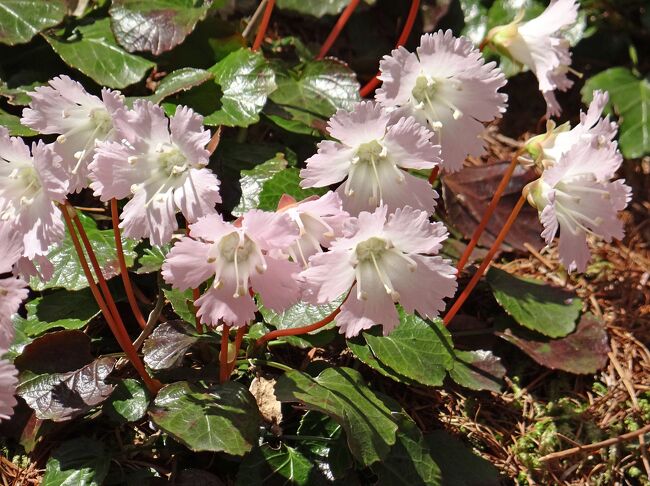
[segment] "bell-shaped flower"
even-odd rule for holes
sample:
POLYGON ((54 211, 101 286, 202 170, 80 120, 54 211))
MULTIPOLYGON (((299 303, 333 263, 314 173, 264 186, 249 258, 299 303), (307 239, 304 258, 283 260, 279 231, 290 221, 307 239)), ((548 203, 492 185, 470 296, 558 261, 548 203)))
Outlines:
POLYGON ((299 238, 286 250, 292 259, 307 268, 309 259, 312 255, 322 252, 323 247, 328 248, 334 238, 342 235, 344 223, 350 219, 349 214, 342 209, 342 202, 339 196, 334 192, 330 191, 321 197, 313 196, 298 202, 292 197, 285 194, 281 197, 278 207, 278 212, 287 214, 299 230, 299 238))
POLYGON ((115 132, 114 138, 120 142, 99 142, 95 157, 90 166, 93 173, 91 187, 102 201, 133 196, 123 209, 120 226, 124 231, 125 236, 137 239, 147 237, 153 245, 161 245, 170 241, 173 233, 178 227, 175 214, 179 209, 189 222, 195 222, 202 216, 215 212, 215 204, 221 201, 219 193, 219 181, 214 173, 206 167, 210 154, 205 147, 210 137, 209 131, 203 129, 202 117, 187 107, 178 107, 174 116, 168 121, 161 108, 148 101, 136 100, 132 110, 118 110, 113 117, 115 132))
POLYGON ((265 212, 251 209, 235 224, 226 222, 217 214, 205 216, 189 226, 190 237, 184 236, 176 243, 167 256, 162 268, 162 274, 166 282, 171 283, 173 287, 182 290, 197 288, 204 282, 213 278, 206 291, 195 302, 201 322, 210 326, 216 326, 222 321, 231 326, 243 326, 253 319, 257 308, 251 292, 258 293, 265 306, 279 313, 297 301, 300 293, 299 285, 295 277, 301 268, 281 251, 293 244, 299 235, 298 228, 286 214, 265 212))
POLYGON ((117 110, 124 108, 123 96, 118 92, 102 88, 101 99, 88 93, 80 83, 63 75, 49 80, 49 86, 37 87, 34 92, 29 93, 31 97, 30 107, 23 111, 22 123, 43 134, 60 134, 54 145, 55 152, 62 157, 63 165, 69 177, 69 192, 79 192, 90 184, 89 176, 90 172, 88 166, 94 157, 96 142, 112 139, 114 133, 112 117, 117 110))
POLYGON ((584 271, 590 258, 587 235, 592 235, 609 242, 613 238, 622 239, 624 235, 623 222, 617 218, 617 213, 625 208, 631 197, 631 190, 622 179, 610 181, 621 162, 613 144, 607 149, 598 146, 597 139, 590 144, 576 144, 560 158, 559 162, 544 171, 539 179, 528 186, 528 200, 539 212, 541 222, 544 228, 541 236, 549 245, 560 229, 558 250, 560 259, 568 271, 584 271))
POLYGON ((32 258, 36 255, 46 254, 49 246, 63 238, 64 226, 61 213, 55 202, 64 202, 67 193, 68 181, 66 173, 61 164, 61 158, 53 151, 52 146, 39 142, 33 144, 31 155, 29 148, 20 138, 10 137, 6 128, 0 127, 0 195, 0 224, 9 224, 23 237, 23 257, 32 258))
POLYGON ((457 286, 455 276, 457 271, 449 262, 436 254, 449 233, 441 222, 431 223, 426 212, 407 207, 399 209, 387 217, 387 208, 383 205, 372 213, 362 212, 356 220, 352 220, 344 235, 333 242, 328 252, 316 254, 310 258, 310 267, 299 274, 305 285, 304 299, 319 304, 327 303, 348 292, 335 323, 348 338, 375 325, 382 325, 384 334, 388 334, 400 323, 395 303, 400 303, 408 313, 416 312, 425 317, 432 318, 445 308, 444 298, 453 296, 457 286))
MULTIPOLYGON (((580 112, 580 121, 575 127, 571 128, 569 122, 557 127, 552 121, 547 121, 547 132, 531 138, 526 145, 526 149, 533 159, 544 167, 549 167, 558 162, 563 154, 568 152, 575 144, 590 144, 594 142, 600 147, 607 148, 615 139, 618 127, 616 123, 609 120, 609 117, 602 117, 602 113, 609 100, 607 92, 594 91, 592 101, 589 106, 587 112, 580 112)), ((616 152, 615 156, 619 166, 622 161, 621 155, 616 152)))
POLYGON ((13 408, 16 406, 17 402, 15 395, 17 383, 18 385, 17 371, 13 364, 4 359, 0 359, 0 422, 9 419, 13 414, 13 408))
POLYGON ((420 45, 414 54, 400 46, 380 61, 380 77, 383 82, 375 97, 387 109, 399 108, 398 113, 405 116, 412 116, 435 132, 434 142, 442 147, 442 168, 449 172, 460 170, 467 155, 478 156, 484 153, 484 143, 480 137, 484 129, 483 123, 492 121, 505 111, 507 96, 497 90, 506 84, 506 79, 494 62, 485 63, 480 53, 469 40, 463 37, 455 38, 450 30, 422 36, 420 45))
POLYGON ((337 191, 343 202, 343 209, 355 215, 364 210, 371 211, 381 205, 386 205, 391 211, 407 205, 430 212, 434 210, 437 194, 426 180, 409 174, 406 169, 431 169, 439 163, 440 148, 429 141, 433 134, 411 117, 402 118, 393 124, 391 115, 374 102, 361 102, 350 112, 340 110, 329 120, 328 133, 338 141, 325 140, 318 143, 318 153, 306 160, 307 166, 301 172, 301 187, 324 187, 346 180, 337 191))
POLYGON ((547 104, 546 117, 560 115, 561 108, 554 94, 555 90, 566 91, 574 84, 567 76, 571 62, 571 57, 568 40, 564 37, 563 32, 576 22, 578 11, 578 4, 576 0, 551 0, 549 5, 541 15, 523 23, 521 14, 510 24, 495 27, 488 33, 487 41, 500 52, 516 62, 529 68, 538 79, 539 89, 542 93, 547 104))
MULTIPOLYGON (((0 356, 10 347, 14 334, 14 329, 11 320, 11 316, 17 312, 23 300, 27 298, 28 292, 26 281, 13 277, 6 278, 0 278, 0 356)), ((23 250, 21 234, 13 230, 13 226, 4 222, 0 221, 0 274, 8 273, 15 269, 13 265, 22 260, 21 256, 23 250)))

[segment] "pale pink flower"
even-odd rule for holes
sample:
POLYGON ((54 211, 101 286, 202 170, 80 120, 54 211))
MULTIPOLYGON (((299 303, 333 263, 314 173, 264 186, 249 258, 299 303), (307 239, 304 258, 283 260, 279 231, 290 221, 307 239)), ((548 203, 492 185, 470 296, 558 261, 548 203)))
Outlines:
POLYGON ((21 234, 17 231, 16 231, 12 223, 0 220, 0 274, 7 273, 11 271, 14 264, 22 257, 23 249, 23 242, 21 234))
POLYGON ((3 182, 0 186, 0 224, 12 224, 14 230, 23 235, 23 255, 28 258, 47 253, 48 247, 62 239, 64 234, 64 227, 60 211, 54 202, 64 202, 67 193, 68 183, 66 174, 61 165, 61 158, 53 152, 51 145, 46 145, 41 142, 33 144, 31 154, 28 146, 19 138, 10 137, 6 128, 0 126, 0 178, 3 182))
POLYGON ((595 139, 591 144, 576 144, 565 153, 557 163, 543 172, 541 178, 529 186, 528 200, 540 213, 540 220, 544 227, 542 236, 550 245, 559 228, 560 233, 558 249, 561 261, 568 270, 584 271, 590 258, 586 235, 590 234, 609 242, 613 238, 622 239, 624 235, 623 222, 617 218, 617 213, 625 208, 631 197, 631 189, 622 179, 610 181, 621 162, 616 153, 615 145, 611 144, 606 148, 598 147, 598 143, 595 139))
POLYGON ((322 251, 322 247, 329 247, 333 239, 342 235, 344 223, 350 219, 349 214, 342 209, 342 202, 337 193, 330 191, 321 197, 312 196, 299 202, 286 194, 282 196, 278 206, 278 212, 287 214, 299 229, 299 238, 286 249, 288 253, 294 261, 302 264, 303 268, 307 268, 309 257, 322 251))
POLYGON ((505 112, 507 96, 497 90, 506 84, 505 78, 494 62, 486 63, 479 52, 466 37, 456 38, 449 31, 422 35, 420 45, 414 54, 400 46, 380 61, 380 78, 383 82, 381 88, 377 90, 376 99, 385 107, 390 109, 399 108, 398 113, 412 116, 435 132, 434 142, 441 146, 442 168, 449 172, 460 170, 467 155, 478 156, 484 153, 484 143, 480 137, 484 129, 483 123, 491 121, 505 112))
POLYGON ((17 403, 15 396, 16 387, 18 383, 16 368, 8 361, 0 358, 0 421, 9 419, 13 414, 13 409, 17 403))
POLYGON ((79 192, 90 184, 88 166, 94 155, 96 142, 111 139, 114 132, 112 120, 112 115, 119 109, 124 108, 123 97, 120 93, 103 88, 101 92, 101 99, 86 92, 82 85, 64 74, 49 81, 49 86, 37 87, 34 92, 29 93, 31 97, 30 107, 23 111, 22 123, 43 134, 60 134, 53 146, 56 153, 62 157, 62 162, 70 181, 68 192, 79 192))
MULTIPOLYGON (((575 127, 571 128, 569 122, 557 127, 551 120, 547 124, 547 132, 531 138, 526 145, 527 151, 537 160, 547 167, 554 164, 576 144, 591 144, 595 142, 597 146, 606 148, 613 143, 617 133, 618 125, 607 117, 601 117, 604 108, 609 101, 608 92, 596 91, 593 94, 593 99, 588 108, 587 113, 580 112, 580 121, 575 127)), ((622 161, 622 157, 614 148, 614 155, 617 168, 622 161)))
POLYGON ((343 208, 352 214, 386 205, 392 210, 408 205, 433 213, 437 195, 427 181, 409 174, 406 169, 431 169, 439 163, 440 148, 429 141, 433 134, 410 117, 399 119, 396 124, 391 124, 391 115, 374 102, 361 102, 356 105, 352 112, 340 110, 329 120, 328 133, 339 141, 324 140, 318 144, 318 153, 308 159, 306 168, 301 171, 301 187, 324 187, 346 180, 337 191, 343 202, 343 208))
POLYGON ((456 271, 449 261, 435 255, 440 249, 448 234, 443 224, 439 222, 431 223, 426 212, 407 207, 399 209, 387 217, 387 208, 383 205, 372 213, 362 212, 357 219, 352 221, 346 231, 345 236, 334 241, 328 252, 316 254, 310 259, 310 267, 300 274, 306 288, 304 299, 319 304, 330 302, 349 291, 348 295, 335 322, 347 337, 355 336, 361 331, 378 324, 382 325, 384 334, 388 334, 400 323, 395 303, 399 302, 408 313, 417 312, 424 317, 432 318, 445 308, 444 298, 454 296, 457 284, 455 279, 456 271))
POLYGON ((191 237, 182 237, 174 246, 167 256, 162 268, 162 274, 166 282, 171 283, 173 287, 182 290, 195 288, 213 276, 213 281, 206 292, 195 302, 202 323, 215 327, 222 321, 229 325, 243 326, 253 319, 257 308, 250 291, 257 292, 266 307, 280 312, 297 301, 300 293, 299 285, 295 278, 300 269, 298 264, 291 261, 281 250, 289 247, 298 237, 298 228, 286 214, 264 212, 257 210, 251 210, 242 216, 237 224, 227 223, 217 214, 205 216, 189 226, 191 237))
POLYGON ((122 142, 99 142, 94 159, 90 166, 94 177, 91 187, 102 201, 132 197, 122 211, 120 228, 124 229, 125 236, 137 239, 147 237, 153 245, 161 245, 170 241, 173 233, 177 228, 176 213, 179 209, 189 222, 195 222, 202 216, 215 212, 215 204, 221 201, 219 193, 219 180, 206 166, 210 155, 205 146, 211 137, 209 131, 203 129, 201 116, 187 107, 178 107, 174 116, 168 121, 161 108, 148 101, 137 100, 132 110, 118 110, 113 118, 115 130, 114 138, 122 142))
POLYGON ((537 17, 523 23, 521 14, 515 20, 507 25, 494 27, 488 34, 487 39, 497 50, 530 69, 538 79, 539 89, 542 93, 547 104, 546 117, 560 115, 561 109, 555 97, 554 90, 566 91, 574 84, 566 75, 570 68, 571 58, 568 40, 564 37, 563 32, 576 22, 578 11, 578 3, 574 0, 552 0, 544 12, 537 17))
POLYGON ((11 316, 17 312, 21 304, 28 296, 28 291, 26 282, 21 279, 12 277, 0 278, 0 355, 7 351, 13 340, 14 332, 11 316))

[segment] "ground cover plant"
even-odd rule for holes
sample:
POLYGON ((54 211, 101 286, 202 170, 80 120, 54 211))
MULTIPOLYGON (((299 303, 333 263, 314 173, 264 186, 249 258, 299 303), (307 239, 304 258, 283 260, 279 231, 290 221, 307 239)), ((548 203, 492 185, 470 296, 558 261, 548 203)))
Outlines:
POLYGON ((650 382, 647 202, 650 146, 648 41, 650 13, 642 1, 348 1, 0 0, 0 476, 5 484, 373 484, 474 485, 505 484, 649 484, 650 382))

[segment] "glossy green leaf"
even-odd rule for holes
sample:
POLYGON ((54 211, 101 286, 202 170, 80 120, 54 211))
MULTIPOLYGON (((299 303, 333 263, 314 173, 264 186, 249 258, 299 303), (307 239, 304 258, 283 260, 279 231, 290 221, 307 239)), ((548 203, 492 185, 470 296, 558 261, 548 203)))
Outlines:
POLYGON ((143 383, 136 379, 128 378, 119 382, 108 400, 104 403, 103 408, 104 411, 121 422, 133 422, 142 418, 145 414, 149 405, 149 398, 148 393, 143 383))
POLYGON ((3 126, 7 128, 11 136, 21 137, 28 136, 34 136, 38 133, 25 126, 20 123, 20 118, 17 116, 9 113, 5 111, 0 108, 0 126, 3 126))
POLYGON ((417 383, 416 381, 399 374, 384 364, 376 358, 362 336, 357 336, 357 337, 347 340, 347 346, 357 359, 382 375, 401 383, 413 384, 417 383))
MULTIPOLYGON (((62 243, 53 245, 47 255, 54 267, 53 277, 45 283, 34 277, 30 280, 30 287, 35 290, 42 290, 52 288, 62 287, 68 290, 78 290, 89 286, 70 237, 67 231, 62 243)), ((105 279, 109 279, 119 274, 119 265, 115 248, 115 242, 112 229, 100 230, 93 219, 79 212, 79 217, 91 243, 105 279)), ((136 255, 134 249, 136 244, 135 240, 127 239, 123 237, 122 241, 127 268, 132 266, 136 255)))
POLYGON ((232 53, 209 69, 214 76, 214 80, 223 93, 220 100, 221 105, 218 110, 206 116, 204 120, 205 125, 248 126, 259 121, 259 113, 265 105, 268 95, 276 89, 275 74, 262 54, 243 48, 232 53))
POLYGON ((254 398, 246 388, 235 382, 230 382, 205 388, 185 382, 178 382, 166 386, 160 391, 149 413, 154 423, 177 440, 194 451, 221 451, 233 455, 240 456, 251 450, 257 439, 259 431, 260 415, 254 398))
POLYGON ((160 324, 145 341, 143 347, 144 361, 151 369, 158 370, 171 368, 179 364, 182 359, 189 348, 201 338, 194 327, 182 321, 178 320, 176 321, 170 321, 160 324))
POLYGON ((299 450, 283 444, 278 448, 273 448, 266 443, 254 450, 245 457, 241 464, 237 478, 236 484, 242 486, 286 486, 293 485, 298 486, 325 485, 326 481, 317 468, 299 450))
POLYGON ((192 290, 181 291, 177 289, 164 289, 165 298, 169 301, 175 313, 186 322, 191 323, 195 323, 195 312, 193 302, 192 290))
POLYGON ((277 4, 278 8, 292 10, 299 13, 311 15, 317 17, 321 17, 325 15, 335 15, 341 12, 348 4, 350 0, 277 0, 277 4))
POLYGON ((106 450, 103 441, 82 437, 77 437, 61 444, 53 451, 46 465, 45 473, 42 479, 41 486, 101 486, 109 470, 111 459, 110 452, 106 450))
POLYGON ((621 67, 614 67, 601 72, 587 80, 581 92, 584 103, 588 103, 593 99, 593 90, 603 90, 608 92, 610 96, 609 113, 613 105, 615 113, 620 117, 620 132, 619 141, 622 153, 627 158, 638 158, 650 153, 650 78, 638 78, 628 69, 621 67))
POLYGON ((169 96, 191 89, 213 79, 213 73, 202 69, 190 68, 180 68, 172 72, 163 78, 156 88, 154 94, 146 98, 155 103, 159 103, 169 96))
POLYGON ((37 34, 45 29, 59 24, 63 19, 67 10, 66 0, 0 0, 0 43, 14 45, 28 42, 37 34))
POLYGON ((487 280, 491 287, 497 301, 504 309, 510 315, 521 325, 535 331, 550 337, 559 337, 567 335, 575 329, 575 325, 582 308, 582 301, 572 292, 546 284, 543 282, 527 278, 521 278, 499 269, 492 267, 487 274, 487 280))
POLYGON ((88 76, 101 85, 119 89, 124 88, 141 80, 155 64, 147 59, 126 52, 117 44, 110 28, 110 21, 107 17, 93 23, 79 26, 71 35, 65 38, 49 35, 45 37, 55 51, 63 60, 67 64, 88 76))
POLYGON ((138 260, 139 266, 135 273, 144 274, 156 272, 161 269, 163 263, 167 254, 171 248, 170 243, 162 246, 157 246, 155 245, 150 248, 146 248, 143 253, 144 253, 138 260))
POLYGON ((276 397, 282 402, 302 402, 306 408, 327 414, 345 430, 348 445, 353 455, 362 465, 367 466, 383 459, 389 452, 396 439, 397 424, 392 415, 394 404, 378 396, 366 386, 360 373, 350 368, 327 368, 315 378, 298 371, 292 371, 280 376, 275 387, 276 397))
POLYGON ((402 313, 399 326, 387 336, 376 336, 365 331, 363 335, 374 356, 385 365, 399 374, 423 384, 431 386, 441 386, 448 370, 453 367, 453 346, 450 335, 439 319, 430 324, 415 316, 402 313))
POLYGON ((327 192, 327 188, 309 188, 305 189, 301 188, 299 184, 301 180, 298 168, 288 168, 277 173, 264 183, 261 191, 259 194, 259 201, 258 208, 271 211, 275 210, 282 195, 287 194, 299 201, 304 199, 313 195, 322 195, 327 192))
POLYGON ((275 175, 282 172, 287 167, 288 163, 283 153, 277 153, 273 158, 262 163, 249 170, 242 170, 240 182, 241 190, 241 198, 238 205, 231 211, 233 215, 240 216, 249 210, 259 207, 260 198, 260 194, 265 183, 275 175))
POLYGON ((501 391, 503 384, 503 378, 506 372, 505 367, 501 364, 501 360, 490 351, 481 350, 471 351, 461 351, 455 350, 453 366, 449 371, 449 376, 457 383, 467 388, 475 390, 488 390, 496 392, 501 391))
POLYGON ((197 23, 205 17, 210 7, 211 0, 113 0, 109 11, 113 31, 118 42, 129 52, 140 51, 147 51, 157 55, 170 50, 182 42, 193 29, 197 23))
POLYGON ((479 45, 487 33, 487 9, 480 0, 461 0, 459 1, 462 11, 465 25, 462 34, 470 39, 475 45, 479 45))

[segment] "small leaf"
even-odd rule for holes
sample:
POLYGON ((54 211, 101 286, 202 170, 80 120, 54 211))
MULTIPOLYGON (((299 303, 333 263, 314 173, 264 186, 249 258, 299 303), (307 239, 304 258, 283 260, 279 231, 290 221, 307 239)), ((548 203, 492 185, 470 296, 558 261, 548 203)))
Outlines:
POLYGON ((497 392, 501 391, 503 384, 503 378, 506 372, 505 367, 501 364, 501 360, 490 351, 481 350, 471 351, 460 351, 456 350, 454 353, 454 359, 453 368, 449 371, 449 375, 454 381, 460 385, 473 390, 487 390, 497 392))
POLYGON ((238 472, 236 484, 243 486, 284 486, 288 485, 303 486, 326 484, 325 479, 308 459, 298 450, 283 444, 277 449, 270 447, 267 443, 255 449, 244 458, 238 472))
POLYGON ((5 97, 8 104, 16 106, 27 106, 31 101, 31 97, 28 93, 33 91, 37 87, 42 86, 46 83, 40 81, 44 73, 38 72, 36 73, 28 70, 19 72, 15 76, 19 81, 10 82, 11 78, 7 80, 0 80, 0 96, 5 97))
POLYGON ((111 416, 122 422, 133 422, 141 419, 145 414, 149 405, 149 400, 148 393, 142 382, 129 378, 120 381, 108 400, 103 404, 103 410, 111 416))
POLYGON ((17 116, 9 113, 5 111, 0 108, 0 125, 7 128, 11 136, 17 136, 26 137, 38 135, 38 133, 25 126, 20 123, 20 118, 17 116))
POLYGON ((493 267, 487 272, 487 280, 491 287, 497 301, 504 309, 510 315, 522 326, 550 337, 558 337, 565 336, 573 331, 582 308, 582 301, 572 292, 546 284, 537 280, 518 277, 493 267))
POLYGON ((288 168, 277 173, 268 180, 264 182, 261 192, 259 194, 259 201, 258 208, 264 210, 275 211, 282 195, 287 194, 299 201, 304 199, 313 195, 321 196, 327 192, 327 188, 313 188, 305 189, 301 188, 299 184, 301 179, 297 168, 288 168))
MULTIPOLYGON (((67 232, 61 243, 52 246, 47 256, 54 266, 54 272, 52 278, 44 283, 34 276, 30 281, 30 287, 38 291, 51 288, 62 287, 68 290, 79 290, 89 286, 70 237, 67 232)), ((94 220, 80 212, 79 217, 92 245, 105 278, 109 279, 119 274, 119 267, 115 245, 113 230, 99 230, 94 220)), ((135 240, 123 238, 122 243, 127 267, 132 266, 136 255, 134 249, 136 244, 135 240)))
POLYGON ((155 64, 147 59, 128 53, 118 46, 110 28, 110 21, 107 17, 93 23, 79 26, 67 39, 48 35, 44 37, 66 64, 80 71, 91 78, 99 84, 112 88, 121 89, 140 81, 155 64))
POLYGON ((507 329, 496 334, 515 345, 538 363, 551 369, 556 369, 577 374, 592 374, 603 368, 607 364, 609 348, 608 337, 604 323, 590 314, 585 314, 581 318, 575 331, 567 336, 559 339, 552 339, 518 328, 507 329))
POLYGON ((194 328, 194 327, 182 321, 179 320, 175 321, 170 321, 160 324, 145 341, 143 347, 144 361, 150 368, 156 370, 172 368, 179 365, 188 349, 201 338, 194 328))
POLYGON ((240 182, 241 190, 241 198, 238 205, 230 212, 235 216, 240 216, 249 210, 257 208, 260 200, 260 194, 265 183, 275 175, 282 172, 286 168, 288 163, 283 153, 277 153, 274 157, 260 164, 249 170, 242 170, 240 182))
POLYGON ((169 301, 175 313, 186 322, 195 324, 195 312, 194 308, 192 290, 181 291, 176 289, 164 289, 165 298, 169 301))
POLYGON ((138 259, 139 268, 135 272, 139 274, 144 274, 156 272, 160 270, 168 252, 169 252, 172 246, 168 244, 161 246, 153 246, 144 250, 144 255, 138 259))
POLYGON ((608 91, 610 96, 609 110, 610 114, 612 105, 620 118, 620 130, 619 143, 624 156, 628 158, 638 158, 650 153, 650 81, 647 77, 643 79, 636 76, 628 69, 621 67, 614 67, 601 72, 587 80, 581 92, 584 103, 591 102, 594 90, 601 90, 608 91))
POLYGON ((206 125, 221 125, 246 127, 259 121, 259 113, 265 105, 268 96, 276 87, 274 73, 261 53, 252 51, 248 49, 240 49, 232 53, 209 69, 214 76, 215 83, 220 86, 223 94, 221 98, 221 108, 203 118, 206 125))
POLYGON ((348 5, 349 1, 347 0, 277 0, 277 4, 278 8, 292 10, 304 14, 311 15, 317 17, 321 17, 325 15, 335 15, 339 13, 348 5))
POLYGON ((109 11, 113 31, 119 43, 129 52, 140 51, 148 51, 158 55, 173 48, 183 42, 187 35, 192 32, 196 24, 205 17, 210 7, 211 1, 179 0, 113 0, 109 11))
POLYGON ((177 440, 194 451, 221 451, 233 455, 241 456, 250 450, 257 441, 259 430, 260 416, 254 399, 248 390, 239 383, 230 382, 205 388, 185 382, 178 382, 166 386, 160 391, 149 413, 154 423, 177 440))
POLYGON ((101 441, 84 437, 78 437, 71 440, 64 442, 54 450, 47 463, 41 486, 71 486, 75 485, 92 486, 102 486, 110 468, 111 456, 101 441))
POLYGON ((65 0, 0 0, 0 43, 12 45, 26 43, 43 30, 56 25, 62 21, 67 11, 67 6, 65 0))
POLYGON ((107 399, 115 387, 108 384, 104 381, 113 369, 117 359, 110 357, 102 357, 75 371, 64 373, 46 374, 30 377, 21 383, 17 389, 17 394, 22 397, 35 412, 37 419, 48 419, 57 422, 69 420, 87 412, 107 399))
POLYGON ((170 73, 162 79, 156 88, 154 94, 146 97, 155 104, 159 103, 169 96, 191 89, 213 79, 213 74, 207 70, 192 68, 181 68, 170 73))
POLYGON ((364 331, 363 336, 375 357, 382 363, 399 374, 423 384, 431 386, 441 386, 447 373, 453 366, 453 346, 450 335, 439 319, 430 324, 415 316, 402 313, 400 317, 400 324, 387 336, 377 336, 364 331))
POLYGON ((379 397, 364 384, 362 376, 355 370, 348 368, 327 368, 315 378, 298 371, 287 372, 279 378, 275 388, 277 398, 283 402, 302 402, 307 409, 319 411, 328 415, 345 430, 348 446, 355 457, 362 465, 367 466, 385 458, 394 442, 397 426, 391 411, 398 408, 395 404, 379 397))

